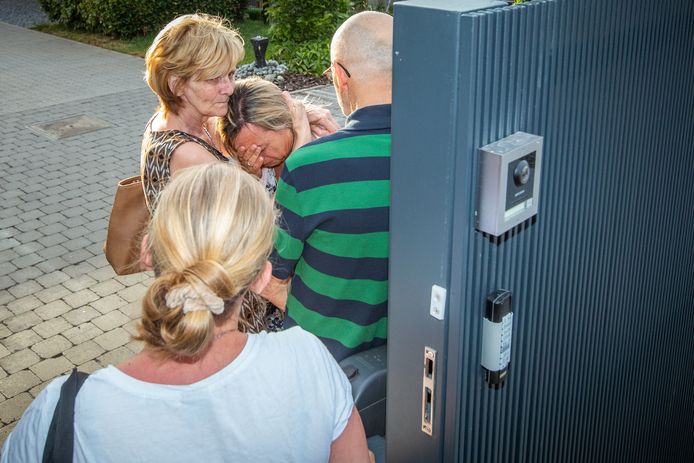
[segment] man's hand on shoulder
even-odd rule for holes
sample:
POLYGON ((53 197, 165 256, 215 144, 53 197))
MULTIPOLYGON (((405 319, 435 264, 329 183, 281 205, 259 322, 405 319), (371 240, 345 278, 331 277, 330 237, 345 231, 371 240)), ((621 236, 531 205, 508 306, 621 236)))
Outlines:
POLYGON ((312 135, 314 139, 333 133, 340 128, 332 115, 328 109, 324 107, 308 103, 305 104, 305 108, 312 135))

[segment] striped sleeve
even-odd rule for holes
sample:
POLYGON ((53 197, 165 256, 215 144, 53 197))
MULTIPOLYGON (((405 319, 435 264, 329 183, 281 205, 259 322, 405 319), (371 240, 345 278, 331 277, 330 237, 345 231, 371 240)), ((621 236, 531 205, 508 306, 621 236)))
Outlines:
POLYGON ((298 260, 302 255, 305 239, 303 221, 297 192, 293 184, 290 172, 285 167, 279 180, 275 200, 280 212, 280 218, 276 230, 274 249, 271 258, 273 266, 273 276, 282 280, 292 277, 298 260))

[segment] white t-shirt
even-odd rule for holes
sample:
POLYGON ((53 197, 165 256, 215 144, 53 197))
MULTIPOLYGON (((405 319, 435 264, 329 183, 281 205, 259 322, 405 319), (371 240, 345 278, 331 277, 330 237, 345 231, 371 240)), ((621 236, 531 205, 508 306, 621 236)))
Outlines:
MULTIPOLYGON (((76 399, 74 462, 192 462, 196 461, 275 462, 324 462, 328 460, 332 441, 341 435, 352 412, 353 402, 350 383, 325 346, 314 336, 296 327, 278 333, 249 335, 246 346, 232 363, 212 376, 190 385, 160 385, 136 380, 111 365, 90 375, 76 399)), ((1 462, 41 462, 47 432, 65 376, 51 382, 30 405, 3 447, 1 462)))

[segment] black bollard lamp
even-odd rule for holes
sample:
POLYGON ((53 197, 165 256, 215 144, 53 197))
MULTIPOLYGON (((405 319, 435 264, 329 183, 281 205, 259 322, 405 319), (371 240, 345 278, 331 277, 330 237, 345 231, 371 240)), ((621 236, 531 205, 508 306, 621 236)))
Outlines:
POLYGON ((251 41, 255 56, 255 66, 258 68, 262 68, 267 66, 265 58, 265 54, 268 46, 269 40, 267 37, 257 36, 250 39, 251 41))

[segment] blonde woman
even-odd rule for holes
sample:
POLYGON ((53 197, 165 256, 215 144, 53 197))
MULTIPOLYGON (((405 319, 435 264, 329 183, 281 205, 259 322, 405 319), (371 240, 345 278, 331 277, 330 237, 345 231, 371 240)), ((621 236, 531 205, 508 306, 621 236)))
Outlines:
POLYGON ((233 94, 229 100, 228 111, 225 117, 218 119, 218 129, 224 149, 240 162, 246 171, 259 177, 269 193, 274 193, 285 160, 293 151, 316 138, 337 131, 339 127, 328 110, 319 106, 308 104, 292 99, 287 92, 283 92, 275 85, 258 77, 238 80, 233 94))
POLYGON ((220 18, 201 14, 191 14, 178 17, 165 26, 158 34, 146 53, 146 81, 159 100, 159 108, 147 125, 143 136, 141 163, 141 173, 149 209, 154 212, 158 196, 176 171, 189 166, 228 160, 221 151, 219 141, 213 137, 216 118, 226 115, 229 98, 234 93, 234 74, 237 64, 244 56, 243 39, 220 18))
MULTIPOLYGON (((99 370, 88 377, 76 398, 74 462, 116 462, 139 461, 183 462, 197 461, 290 462, 369 462, 363 427, 353 404, 349 382, 319 339, 297 327, 278 333, 246 334, 239 330, 239 310, 244 293, 261 291, 269 279, 271 268, 267 258, 271 250, 275 215, 271 200, 256 180, 236 166, 217 164, 184 169, 164 190, 150 226, 149 247, 144 259, 159 271, 145 296, 139 338, 146 345, 143 351, 128 362, 99 370)), ((51 382, 31 404, 3 447, 2 461, 41 461, 46 435, 64 377, 51 382)))

